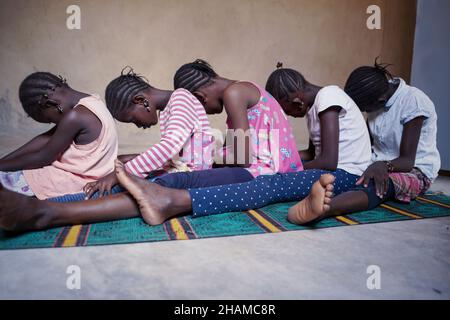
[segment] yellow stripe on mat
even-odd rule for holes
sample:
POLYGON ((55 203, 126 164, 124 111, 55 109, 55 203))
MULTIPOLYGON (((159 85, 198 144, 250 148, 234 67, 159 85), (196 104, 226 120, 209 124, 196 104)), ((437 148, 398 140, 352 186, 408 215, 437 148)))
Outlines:
POLYGON ((178 219, 171 219, 170 222, 172 229, 176 236, 176 239, 179 240, 187 240, 189 239, 184 229, 178 219))
POLYGON ((252 215, 255 218, 263 225, 267 228, 273 233, 281 232, 281 230, 271 223, 266 219, 260 215, 260 214, 253 210, 249 210, 248 213, 252 215))
POLYGON ((359 223, 355 221, 349 219, 343 216, 336 216, 335 218, 340 221, 346 224, 351 225, 358 225, 359 223))
POLYGON ((448 205, 444 203, 439 202, 425 198, 419 197, 417 197, 418 200, 426 202, 440 206, 447 208, 449 208, 450 210, 450 205, 448 205))
POLYGON ((76 245, 79 234, 81 230, 82 225, 76 225, 71 227, 62 245, 62 247, 71 247, 76 245))
POLYGON ((402 210, 385 204, 381 204, 380 206, 388 210, 398 213, 402 215, 407 216, 414 219, 423 219, 423 217, 407 212, 402 210))

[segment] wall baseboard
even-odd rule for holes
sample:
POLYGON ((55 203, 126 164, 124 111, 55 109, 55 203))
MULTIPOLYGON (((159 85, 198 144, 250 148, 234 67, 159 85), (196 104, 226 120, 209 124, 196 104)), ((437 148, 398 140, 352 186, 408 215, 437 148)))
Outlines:
POLYGON ((450 177, 450 170, 440 170, 439 173, 440 176, 449 177, 450 177))

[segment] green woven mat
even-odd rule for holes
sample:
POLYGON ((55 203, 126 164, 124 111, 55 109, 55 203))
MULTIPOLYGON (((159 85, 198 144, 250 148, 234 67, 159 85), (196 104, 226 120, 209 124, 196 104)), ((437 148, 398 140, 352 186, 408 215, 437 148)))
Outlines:
POLYGON ((193 219, 187 216, 170 220, 159 226, 148 226, 139 218, 109 222, 56 228, 43 231, 14 234, 0 230, 0 249, 14 249, 60 247, 87 246, 175 240, 183 240, 205 238, 279 232, 301 230, 326 228, 353 225, 441 217, 450 216, 450 197, 443 195, 428 195, 419 198, 411 204, 407 205, 392 202, 385 204, 374 210, 325 219, 313 226, 297 226, 289 223, 286 218, 288 209, 293 203, 274 204, 258 210, 251 210, 247 212, 235 212, 193 219))

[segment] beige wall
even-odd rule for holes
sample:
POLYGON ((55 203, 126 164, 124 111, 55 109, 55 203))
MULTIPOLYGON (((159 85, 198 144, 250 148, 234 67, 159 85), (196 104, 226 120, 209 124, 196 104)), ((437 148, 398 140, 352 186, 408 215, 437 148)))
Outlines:
MULTIPOLYGON (((285 66, 298 69, 311 81, 320 85, 333 84, 343 85, 350 71, 358 65, 371 63, 377 55, 381 55, 382 60, 394 64, 394 72, 409 79, 415 21, 415 0, 158 0, 0 0, 0 69, 3 75, 0 79, 0 137, 6 146, 5 135, 15 134, 24 139, 44 128, 25 118, 16 94, 21 80, 32 71, 48 71, 63 75, 74 88, 88 92, 97 92, 103 95, 105 86, 126 65, 130 65, 149 79, 152 85, 161 88, 172 88, 172 76, 179 66, 198 57, 207 59, 221 75, 235 79, 256 81, 262 85, 278 61, 283 61, 285 66), (383 30, 370 31, 366 27, 366 8, 371 4, 377 4, 382 8, 383 30), (67 30, 66 25, 66 7, 71 4, 78 4, 81 8, 82 30, 67 30)), ((158 128, 153 128, 144 132, 129 125, 119 125, 122 151, 137 151, 158 139, 158 128)), ((305 145, 308 139, 304 120, 292 120, 300 147, 305 145)), ((224 116, 210 117, 214 128, 224 128, 224 116)))

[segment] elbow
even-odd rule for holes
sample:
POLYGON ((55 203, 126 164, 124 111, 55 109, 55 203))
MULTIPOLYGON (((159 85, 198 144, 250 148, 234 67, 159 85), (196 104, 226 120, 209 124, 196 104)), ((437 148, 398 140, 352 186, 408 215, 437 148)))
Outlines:
POLYGON ((59 155, 47 154, 43 154, 45 155, 38 155, 37 159, 36 159, 35 163, 38 164, 38 167, 42 167, 50 165, 55 161, 58 159, 59 155))

